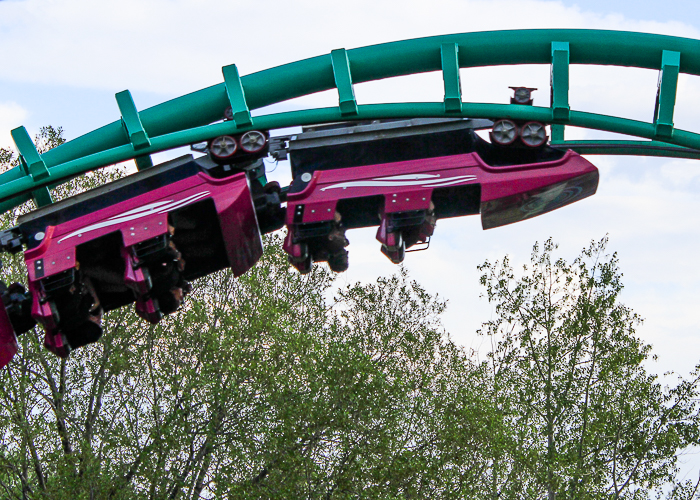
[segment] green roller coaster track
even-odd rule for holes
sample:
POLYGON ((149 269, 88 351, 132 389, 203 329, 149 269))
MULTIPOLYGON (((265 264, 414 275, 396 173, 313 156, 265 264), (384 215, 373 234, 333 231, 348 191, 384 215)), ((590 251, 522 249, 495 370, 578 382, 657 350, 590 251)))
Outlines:
POLYGON ((20 165, 0 175, 0 211, 9 210, 32 198, 39 206, 51 203, 50 188, 85 172, 131 159, 142 169, 151 166, 150 154, 207 140, 222 134, 239 133, 253 128, 270 129, 325 122, 387 118, 430 117, 508 118, 539 121, 552 124, 552 143, 591 154, 657 155, 700 159, 700 134, 674 128, 673 118, 679 72, 700 76, 700 40, 639 33, 592 30, 516 30, 457 34, 401 41, 348 50, 338 49, 328 54, 283 65, 241 77, 235 65, 223 67, 224 82, 141 111, 137 110, 128 90, 115 95, 122 118, 40 155, 23 126, 11 131, 20 157, 20 165), (569 68, 571 64, 610 65, 660 70, 653 120, 645 122, 573 110, 569 106, 569 68), (510 65, 517 64, 547 64, 551 66, 551 107, 464 102, 461 89, 459 68, 510 65), (352 84, 431 71, 442 71, 445 94, 443 102, 375 104, 357 105, 352 84), (250 111, 294 98, 335 88, 338 92, 339 105, 335 107, 284 112, 252 117, 250 111), (564 141, 564 125, 601 130, 646 139, 630 141, 564 141), (220 122, 224 109, 232 107, 234 120, 220 122))

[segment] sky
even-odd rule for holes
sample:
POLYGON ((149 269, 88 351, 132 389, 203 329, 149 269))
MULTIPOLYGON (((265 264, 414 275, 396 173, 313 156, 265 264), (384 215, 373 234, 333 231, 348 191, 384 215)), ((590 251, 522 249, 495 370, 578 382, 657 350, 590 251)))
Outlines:
MULTIPOLYGON (((554 28, 613 29, 700 38, 700 17, 694 1, 672 0, 667 2, 590 0, 584 2, 524 0, 412 0, 298 1, 128 0, 107 3, 81 0, 0 0, 0 146, 12 146, 9 130, 24 124, 32 135, 43 125, 62 126, 69 140, 120 118, 114 94, 129 88, 139 110, 222 81, 221 67, 235 62, 242 75, 343 48, 442 34, 505 29, 554 28)), ((561 256, 572 260, 588 242, 609 235, 609 249, 618 253, 626 287, 622 299, 646 320, 639 333, 659 358, 649 369, 661 373, 672 370, 686 376, 700 360, 699 288, 700 166, 693 160, 593 156, 589 158, 601 171, 597 195, 555 212, 511 226, 483 231, 478 216, 439 221, 429 251, 408 254, 405 263, 414 279, 449 301, 444 323, 454 341, 483 355, 490 341, 475 334, 481 323, 492 317, 493 309, 480 295, 477 266, 487 259, 493 261, 507 254, 516 266, 528 262, 533 244, 553 236, 561 256)), ((651 122, 658 72, 626 68, 571 66, 571 108, 651 122)), ((471 101, 507 103, 512 85, 536 87, 535 105, 549 105, 549 66, 517 66, 462 70, 463 99, 471 101)), ((438 73, 360 84, 355 89, 359 103, 403 101, 442 101, 442 79, 438 73)), ((350 269, 340 277, 340 284, 372 280, 397 270, 380 252, 372 229, 350 232, 350 269)), ((700 80, 696 77, 680 77, 675 122, 678 128, 699 131, 700 80)), ((330 91, 279 105, 275 110, 337 105, 337 93, 330 91)), ((600 133, 575 129, 566 131, 569 139, 609 137, 600 133)), ((270 177, 288 181, 288 166, 269 164, 270 177)), ((173 153, 157 155, 156 160, 172 157, 173 153)))

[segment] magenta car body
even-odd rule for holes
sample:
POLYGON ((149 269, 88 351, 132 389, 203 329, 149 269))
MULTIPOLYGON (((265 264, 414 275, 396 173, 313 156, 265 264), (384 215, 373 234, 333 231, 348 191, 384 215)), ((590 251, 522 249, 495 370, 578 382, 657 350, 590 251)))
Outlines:
MULTIPOLYGON (((290 153, 295 179, 287 196, 287 225, 289 229, 284 245, 293 265, 303 272, 309 271, 312 259, 309 247, 318 246, 333 223, 340 219, 345 229, 378 226, 377 237, 385 254, 394 262, 401 262, 406 247, 418 243, 426 243, 432 234, 436 219, 481 214, 482 228, 489 229, 524 220, 556 209, 594 194, 598 184, 598 169, 574 151, 561 151, 547 146, 539 148, 499 148, 481 139, 468 127, 460 128, 460 121, 442 123, 442 129, 433 133, 429 145, 416 144, 415 135, 390 135, 391 130, 371 133, 372 140, 364 141, 354 132, 351 143, 341 143, 335 130, 320 131, 310 138, 311 146, 301 145, 290 153)), ((412 125, 421 135, 420 122, 412 125)))
POLYGON ((427 210, 433 198, 442 206, 435 206, 439 213, 449 216, 482 214, 482 228, 487 229, 523 220, 551 211, 595 193, 598 177, 598 168, 577 154, 569 150, 561 159, 537 164, 496 167, 486 165, 476 153, 469 154, 316 172, 304 190, 288 195, 287 226, 292 226, 330 220, 338 205, 375 196, 381 197, 381 211, 386 214, 417 210, 427 210))
MULTIPOLYGON (((191 280, 229 266, 236 276, 244 274, 262 255, 262 245, 248 180, 244 172, 216 179, 191 158, 186 156, 36 211, 19 219, 19 228, 28 243, 25 254, 28 276, 28 288, 32 298, 31 316, 45 328, 45 347, 61 357, 68 356, 69 349, 61 332, 62 314, 57 298, 75 285, 76 272, 89 266, 97 269, 91 279, 106 311, 134 302, 138 314, 153 324, 161 319, 157 301, 147 293, 152 285, 147 266, 143 265, 149 250, 158 246, 170 232, 187 265, 184 272, 185 278, 191 280)), ((4 318, 0 313, 0 324, 4 318)))

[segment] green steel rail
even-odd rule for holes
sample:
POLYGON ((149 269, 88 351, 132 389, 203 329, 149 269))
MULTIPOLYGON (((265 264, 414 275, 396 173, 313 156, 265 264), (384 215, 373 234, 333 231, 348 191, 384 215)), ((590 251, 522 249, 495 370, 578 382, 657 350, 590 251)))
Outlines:
POLYGON ((447 35, 395 42, 349 50, 337 49, 328 54, 280 66, 240 77, 235 64, 223 68, 224 82, 141 111, 137 110, 129 91, 119 92, 115 97, 122 118, 40 155, 23 126, 11 131, 20 157, 20 165, 0 175, 0 211, 9 210, 33 197, 39 206, 51 203, 50 188, 85 172, 134 158, 141 169, 150 167, 150 154, 206 140, 224 134, 237 133, 255 128, 270 129, 343 120, 426 117, 509 118, 540 121, 552 124, 552 144, 592 154, 636 154, 700 158, 700 134, 674 128, 673 119, 679 73, 700 75, 700 40, 639 33, 592 30, 515 30, 447 35), (571 110, 568 102, 570 64, 611 65, 652 69, 660 72, 654 115, 649 122, 571 110), (545 107, 465 102, 461 91, 460 68, 508 65, 516 64, 546 64, 551 66, 551 106, 545 107), (353 84, 431 71, 442 71, 445 94, 443 102, 357 105, 353 84), (338 89, 339 103, 337 107, 285 112, 252 117, 250 111, 298 97, 334 88, 338 89), (646 141, 564 141, 565 124, 640 137, 646 141), (232 107, 234 120, 220 122, 226 107, 232 107))

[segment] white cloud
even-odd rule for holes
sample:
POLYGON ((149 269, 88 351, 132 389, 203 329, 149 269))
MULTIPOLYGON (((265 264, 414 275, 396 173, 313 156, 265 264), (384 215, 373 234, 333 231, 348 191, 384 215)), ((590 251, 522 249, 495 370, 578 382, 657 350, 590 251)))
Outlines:
POLYGON ((221 81, 221 67, 235 62, 244 74, 304 58, 326 53, 339 46, 348 48, 403 39, 448 33, 523 28, 577 28, 622 29, 697 37, 697 30, 684 24, 634 21, 618 15, 602 16, 557 2, 504 0, 493 2, 466 0, 418 1, 358 0, 346 6, 317 0, 244 2, 221 2, 217 0, 124 0, 120 2, 95 2, 87 0, 26 0, 0 3, 0 46, 13 48, 4 52, 4 63, 0 69, 0 78, 17 81, 57 83, 114 90, 125 88, 170 93, 183 93, 221 81))
POLYGON ((671 183, 674 187, 681 188, 687 188, 692 183, 696 182, 700 177, 700 170, 691 168, 689 168, 688 161, 678 160, 672 160, 665 163, 660 170, 660 176, 671 183))
POLYGON ((23 120, 28 116, 28 111, 18 104, 12 101, 0 102, 0 147, 12 147, 14 144, 9 131, 21 125, 23 120))

